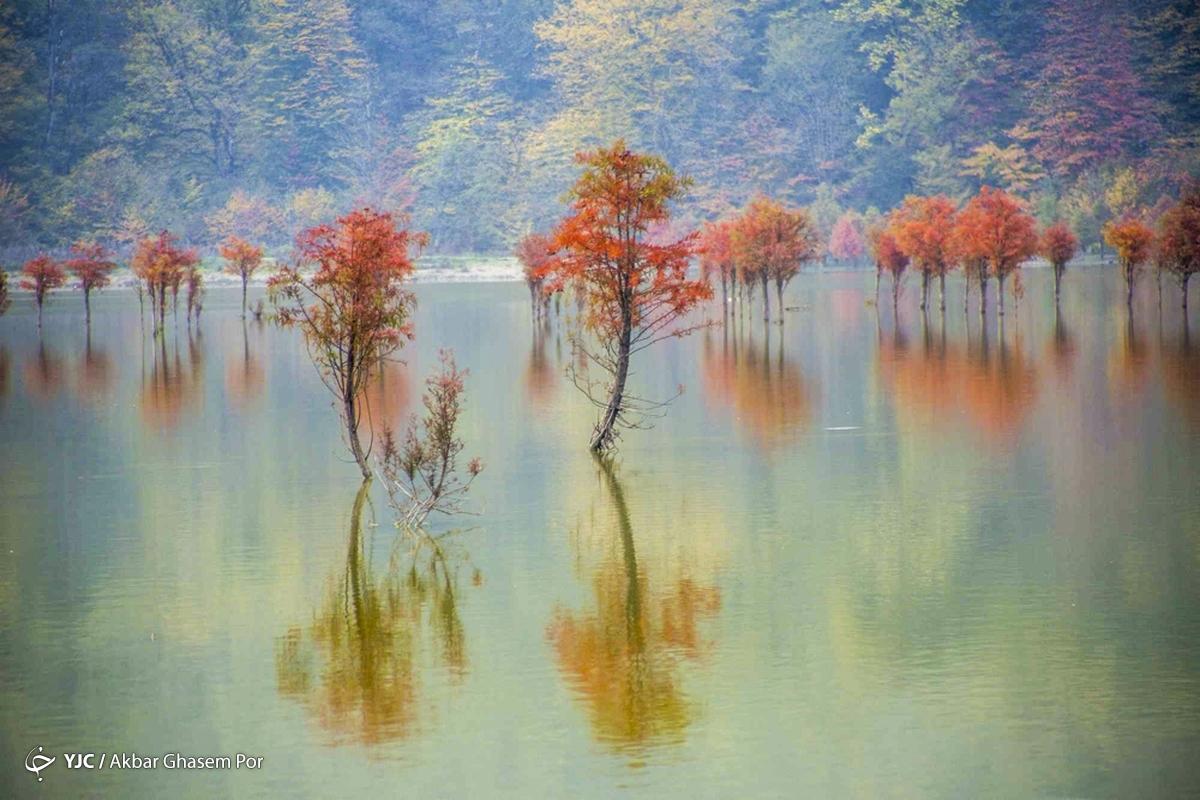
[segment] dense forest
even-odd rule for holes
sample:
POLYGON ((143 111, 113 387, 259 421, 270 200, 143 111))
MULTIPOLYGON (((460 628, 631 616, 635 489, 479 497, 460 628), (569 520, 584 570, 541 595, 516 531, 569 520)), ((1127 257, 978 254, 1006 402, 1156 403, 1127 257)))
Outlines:
POLYGON ((911 192, 965 197, 987 184, 1025 198, 1042 222, 1064 218, 1087 246, 1099 245, 1101 224, 1132 210, 1160 208, 1200 166, 1200 2, 1173 0, 1122 3, 1100 0, 445 0, 6 0, 0 8, 0 242, 10 251, 64 247, 81 238, 125 248, 147 233, 167 227, 204 249, 233 234, 284 248, 297 230, 359 205, 410 212, 435 253, 505 253, 524 235, 561 216, 561 197, 577 173, 573 153, 623 137, 632 145, 660 154, 695 181, 676 218, 682 226, 717 217, 759 192, 808 208, 826 238, 844 210, 889 209, 911 192))

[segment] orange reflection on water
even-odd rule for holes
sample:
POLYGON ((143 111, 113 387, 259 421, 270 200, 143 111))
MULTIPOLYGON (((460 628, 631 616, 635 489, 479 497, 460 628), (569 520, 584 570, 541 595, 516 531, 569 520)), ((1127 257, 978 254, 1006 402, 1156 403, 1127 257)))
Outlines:
POLYGON ((1164 345, 1160 355, 1162 380, 1165 396, 1193 427, 1200 429, 1200 345, 1193 343, 1185 321, 1181 337, 1177 341, 1164 345))
POLYGON ((933 334, 926 327, 916 343, 909 341, 902 331, 880 339, 876 365, 882 380, 889 388, 899 415, 920 428, 936 428, 955 417, 963 417, 993 442, 1010 442, 1019 432, 1036 401, 1039 379, 1035 366, 1025 355, 1019 340, 1009 345, 1002 330, 993 344, 984 327, 982 334, 966 345, 947 342, 943 333, 933 334))
POLYGON ((809 385, 797 364, 784 354, 782 327, 773 346, 771 331, 766 331, 760 339, 742 333, 738 325, 722 328, 719 344, 714 335, 705 334, 702 345, 703 381, 706 398, 714 405, 731 409, 738 425, 745 428, 762 450, 772 450, 784 444, 783 434, 801 431, 809 424, 813 411, 809 385))
POLYGON ((558 383, 559 375, 547 356, 546 347, 549 323, 542 325, 535 324, 524 374, 524 383, 527 396, 531 403, 540 408, 546 407, 554 396, 558 383))
POLYGON ((701 621, 715 616, 720 607, 720 590, 678 573, 651 580, 647 566, 640 564, 623 491, 610 463, 600 461, 602 477, 612 501, 616 524, 599 532, 594 541, 606 552, 592 572, 593 607, 583 611, 556 609, 546 631, 561 672, 583 704, 596 738, 620 753, 636 756, 652 747, 679 743, 694 718, 694 706, 684 690, 680 664, 702 659, 712 645, 701 636, 701 621))
POLYGON ((406 364, 396 360, 386 360, 376 367, 368 378, 359 396, 361 420, 360 429, 374 439, 379 439, 387 427, 399 432, 405 425, 405 416, 409 409, 411 393, 411 376, 406 364))
POLYGON ((246 408, 262 395, 265 382, 264 371, 259 359, 252 351, 244 324, 240 351, 226 358, 225 379, 226 394, 232 405, 237 408, 246 408))
POLYGON ((177 426, 185 413, 202 396, 203 382, 203 354, 198 334, 194 335, 189 330, 183 356, 177 337, 168 345, 166 333, 161 333, 150 344, 150 364, 144 365, 140 394, 140 409, 144 423, 149 427, 165 430, 177 426))
POLYGON ((62 360, 52 349, 48 347, 40 340, 37 351, 27 359, 24 369, 24 385, 30 398, 37 401, 45 401, 53 398, 64 385, 66 373, 62 360))
POLYGON ((1152 353, 1145 336, 1138 328, 1133 319, 1127 318, 1121 323, 1120 334, 1115 338, 1109 350, 1107 368, 1107 376, 1110 395, 1115 401, 1131 401, 1139 395, 1146 385, 1150 372, 1152 353))
POLYGON ((93 344, 89 331, 83 357, 77 368, 77 392, 81 399, 94 402, 107 396, 112 390, 115 372, 112 362, 105 349, 93 344))

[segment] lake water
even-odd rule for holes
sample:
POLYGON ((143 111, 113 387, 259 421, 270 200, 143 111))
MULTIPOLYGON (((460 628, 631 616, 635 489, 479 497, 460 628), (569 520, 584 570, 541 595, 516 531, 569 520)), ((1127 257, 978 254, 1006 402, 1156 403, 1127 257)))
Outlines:
POLYGON ((198 334, 172 328, 161 346, 141 329, 134 295, 111 291, 97 298, 89 343, 78 295, 54 296, 40 340, 25 295, 0 321, 0 796, 26 796, 797 797, 1183 797, 1196 792, 1200 746, 1200 328, 1187 335, 1173 285, 1160 312, 1149 281, 1130 326, 1114 271, 1072 271, 1057 320, 1046 271, 1030 272, 1024 301, 1004 322, 961 312, 961 282, 952 279, 948 312, 922 324, 910 292, 899 323, 870 305, 873 275, 805 274, 791 287, 785 325, 765 327, 757 317, 662 345, 635 361, 634 387, 654 398, 685 390, 653 428, 626 434, 615 469, 603 470, 585 450, 594 412, 562 375, 571 357, 561 321, 535 332, 524 286, 512 283, 418 286, 417 341, 369 390, 374 428, 401 424, 419 402, 420 382, 446 346, 470 372, 462 436, 487 466, 442 558, 397 537, 378 485, 356 511, 357 471, 340 439, 338 419, 296 333, 240 321, 238 291, 211 291, 198 334), (65 770, 61 753, 117 751, 144 756, 246 754, 264 757, 258 771, 65 770), (37 745, 60 758, 37 779, 21 765, 37 745))

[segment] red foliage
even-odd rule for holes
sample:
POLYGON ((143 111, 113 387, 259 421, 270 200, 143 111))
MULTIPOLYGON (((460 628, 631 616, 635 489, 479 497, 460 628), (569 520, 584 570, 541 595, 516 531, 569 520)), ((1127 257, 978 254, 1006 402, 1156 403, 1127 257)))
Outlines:
POLYGON ((42 308, 49 292, 64 285, 66 280, 66 275, 61 266, 50 257, 43 253, 25 262, 21 271, 24 277, 20 284, 23 289, 33 291, 38 312, 38 325, 41 325, 42 308))
POLYGON ((900 286, 903 275, 910 263, 910 258, 900 247, 891 226, 877 226, 868 231, 868 245, 875 263, 877 272, 876 293, 878 289, 878 275, 885 272, 891 276, 894 308, 898 303, 900 286))
POLYGON ((907 254, 922 276, 921 309, 927 306, 929 278, 936 276, 941 280, 941 308, 945 308, 944 276, 957 263, 958 255, 955 246, 956 239, 953 235, 956 213, 955 204, 944 196, 909 196, 891 215, 890 226, 897 245, 907 254))
POLYGON ((1052 225, 1045 230, 1039 240, 1039 252, 1051 265, 1054 271, 1055 299, 1058 300, 1060 294, 1061 278, 1066 265, 1076 254, 1078 247, 1078 240, 1067 225, 1060 221, 1052 225))
POLYGON ((168 289, 175 295, 187 276, 188 271, 200 262, 196 251, 180 247, 175 236, 164 230, 158 236, 145 238, 138 243, 131 264, 134 274, 143 281, 157 311, 158 327, 162 328, 165 315, 166 295, 168 289))
POLYGON ((735 263, 732 246, 731 237, 734 222, 728 219, 707 222, 702 228, 699 240, 701 273, 704 279, 710 283, 714 275, 719 276, 722 289, 722 302, 723 306, 727 303, 729 290, 736 278, 735 263))
POLYGON ((219 248, 220 255, 226 260, 225 272, 240 277, 242 284, 242 316, 245 318, 247 286, 250 279, 262 264, 263 250, 236 236, 229 236, 219 248))
POLYGON ((866 246, 861 229, 861 224, 857 216, 847 213, 841 216, 835 223, 830 234, 829 251, 833 257, 840 260, 853 262, 862 257, 866 250, 866 246))
POLYGON ((552 238, 544 234, 532 233, 520 239, 514 253, 522 265, 523 274, 530 292, 535 315, 540 317, 544 310, 548 294, 543 291, 544 277, 548 266, 555 256, 555 246, 552 238))
POLYGON ((764 318, 769 318, 768 281, 775 281, 782 316, 782 292, 784 287, 800 270, 803 264, 816 258, 819 250, 819 239, 813 222, 807 211, 800 209, 788 209, 778 202, 758 195, 752 199, 746 208, 733 224, 730 236, 733 259, 740 267, 739 271, 752 280, 756 277, 762 284, 764 303, 764 318))
POLYGON ((613 446, 616 425, 630 408, 624 389, 631 355, 663 338, 682 335, 694 328, 680 325, 682 318, 699 303, 713 296, 707 282, 687 278, 688 266, 697 249, 694 233, 676 240, 652 241, 647 234, 650 227, 670 220, 669 203, 681 196, 689 181, 679 178, 660 157, 634 153, 619 139, 611 147, 578 154, 577 160, 584 168, 572 191, 571 213, 553 231, 553 247, 561 253, 536 274, 546 280, 547 291, 558 291, 570 283, 583 300, 583 325, 598 338, 602 350, 589 359, 609 372, 613 380, 605 409, 590 446, 596 452, 613 446))
POLYGON ((86 319, 90 322, 90 294, 93 289, 98 290, 108 285, 111 273, 118 266, 111 259, 111 254, 104 246, 93 242, 80 241, 73 244, 71 249, 75 257, 67 261, 64 266, 79 279, 81 288, 84 293, 86 319))
POLYGON ((371 476, 366 453, 358 439, 360 416, 357 400, 372 369, 413 336, 410 317, 415 298, 403 285, 414 269, 410 250, 424 246, 426 236, 400 228, 392 214, 362 208, 338 219, 335 225, 321 225, 302 232, 297 239, 299 265, 281 270, 268 282, 280 325, 300 327, 303 332, 311 355, 325 383, 341 402, 351 449, 365 479, 371 476), (301 273, 300 266, 316 264, 317 270, 310 276, 301 273))
POLYGON ((1127 289, 1127 305, 1132 305, 1132 296, 1137 274, 1152 254, 1154 242, 1154 233, 1145 223, 1133 216, 1121 220, 1109 221, 1103 228, 1104 241, 1115 249, 1127 289))
POLYGON ((1038 240, 1035 229, 1035 220, 1026 212, 1024 203, 1003 191, 984 186, 959 214, 955 235, 960 254, 964 259, 977 262, 984 268, 983 276, 990 274, 998 279, 1000 286, 999 312, 1004 313, 1003 285, 1006 277, 1037 251, 1038 240))
POLYGON ((1160 269, 1170 273, 1178 282, 1183 294, 1182 304, 1186 315, 1188 284, 1191 276, 1200 272, 1200 187, 1190 187, 1178 204, 1167 210, 1160 219, 1156 256, 1160 269))

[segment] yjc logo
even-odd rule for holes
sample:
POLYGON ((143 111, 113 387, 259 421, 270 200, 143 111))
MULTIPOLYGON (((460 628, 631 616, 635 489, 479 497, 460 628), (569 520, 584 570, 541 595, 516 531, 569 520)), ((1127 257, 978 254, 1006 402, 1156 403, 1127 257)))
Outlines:
POLYGON ((30 772, 36 774, 38 782, 43 781, 43 777, 40 773, 44 769, 51 765, 57 758, 43 755, 42 756, 43 746, 37 746, 28 753, 25 762, 25 769, 30 772))

